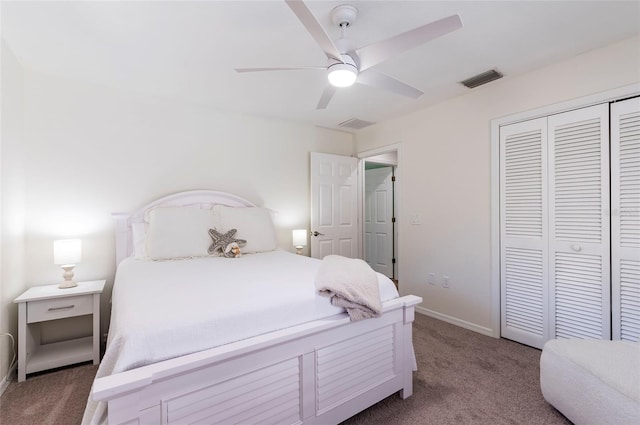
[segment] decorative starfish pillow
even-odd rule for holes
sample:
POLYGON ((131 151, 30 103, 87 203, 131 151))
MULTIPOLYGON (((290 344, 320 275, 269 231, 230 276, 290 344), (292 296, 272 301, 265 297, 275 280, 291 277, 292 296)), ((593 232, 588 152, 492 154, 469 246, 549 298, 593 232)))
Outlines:
POLYGON ((246 240, 233 238, 237 232, 237 229, 232 229, 223 234, 214 229, 209 229, 209 234, 212 239, 212 243, 208 249, 209 255, 220 255, 229 258, 239 257, 240 252, 239 247, 246 244, 246 240), (228 249, 228 247, 233 244, 239 249, 228 249))

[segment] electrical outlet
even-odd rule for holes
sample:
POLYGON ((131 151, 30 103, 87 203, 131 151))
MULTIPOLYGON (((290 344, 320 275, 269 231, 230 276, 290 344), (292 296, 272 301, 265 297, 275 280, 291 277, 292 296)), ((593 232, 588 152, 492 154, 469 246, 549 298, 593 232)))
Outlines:
POLYGON ((427 280, 428 284, 433 285, 435 285, 436 281, 435 273, 430 273, 432 272, 428 273, 428 278, 427 280))
POLYGON ((443 279, 442 284, 443 288, 449 288, 450 284, 450 277, 448 276, 443 276, 443 279))
POLYGON ((421 221, 420 214, 413 214, 412 213, 410 223, 411 221, 411 225, 420 225, 421 223, 421 221))

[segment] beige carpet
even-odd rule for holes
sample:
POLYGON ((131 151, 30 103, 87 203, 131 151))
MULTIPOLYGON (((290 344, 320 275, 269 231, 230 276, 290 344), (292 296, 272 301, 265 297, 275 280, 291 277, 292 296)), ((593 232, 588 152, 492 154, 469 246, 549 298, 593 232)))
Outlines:
MULTIPOLYGON (((570 424, 565 418, 543 400, 539 387, 539 363, 540 351, 510 341, 488 337, 418 314, 414 326, 414 342, 419 370, 414 376, 414 395, 403 401, 395 394, 345 422, 344 425, 399 424, 570 424)), ((12 382, 0 399, 0 425, 67 425, 80 424, 84 407, 96 367, 91 365, 83 365, 34 376, 22 383, 12 382)))
POLYGON ((0 398, 0 425, 75 425, 80 424, 91 385, 98 367, 90 364, 76 366, 38 374, 29 375, 27 380, 21 383, 13 380, 0 398))

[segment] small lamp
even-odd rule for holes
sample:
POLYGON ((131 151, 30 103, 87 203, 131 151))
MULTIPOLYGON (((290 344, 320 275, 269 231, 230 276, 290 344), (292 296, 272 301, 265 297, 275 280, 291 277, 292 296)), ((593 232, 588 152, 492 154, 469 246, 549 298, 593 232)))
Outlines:
POLYGON ((292 231, 293 246, 295 246, 297 254, 302 254, 303 247, 307 245, 307 233, 306 229, 296 229, 292 231))
POLYGON ((64 271, 63 275, 64 281, 58 285, 59 288, 71 288, 77 286, 77 284, 73 279, 74 274, 73 269, 81 260, 81 239, 68 239, 66 240, 58 240, 54 241, 54 264, 59 265, 64 271))

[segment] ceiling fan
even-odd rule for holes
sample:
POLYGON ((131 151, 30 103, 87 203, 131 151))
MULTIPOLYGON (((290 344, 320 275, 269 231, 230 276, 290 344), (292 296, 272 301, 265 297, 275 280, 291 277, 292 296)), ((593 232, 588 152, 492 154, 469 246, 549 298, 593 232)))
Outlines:
POLYGON ((342 30, 342 37, 333 42, 302 0, 285 0, 286 3, 302 23, 326 55, 328 60, 326 66, 306 67, 244 68, 235 68, 238 73, 316 69, 326 70, 329 82, 322 94, 316 109, 325 109, 338 88, 351 86, 354 82, 382 89, 415 99, 419 98, 423 92, 390 76, 374 71, 372 67, 397 55, 462 27, 462 22, 459 15, 453 15, 430 23, 379 42, 360 48, 354 48, 350 40, 344 36, 346 28, 353 24, 357 17, 357 9, 349 5, 336 6, 331 12, 332 22, 342 30))

